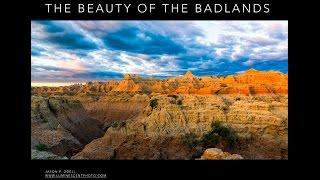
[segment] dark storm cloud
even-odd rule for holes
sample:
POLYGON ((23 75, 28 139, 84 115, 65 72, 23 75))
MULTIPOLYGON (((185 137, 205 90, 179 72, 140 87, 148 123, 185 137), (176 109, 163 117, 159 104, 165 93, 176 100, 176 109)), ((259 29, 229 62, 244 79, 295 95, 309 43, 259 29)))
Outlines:
POLYGON ((164 36, 156 33, 157 32, 142 32, 137 28, 126 28, 118 31, 107 34, 103 39, 105 45, 111 49, 119 50, 124 51, 136 53, 151 54, 177 54, 185 52, 185 50, 182 45, 174 41, 169 37, 164 36))
POLYGON ((36 21, 36 23, 37 23, 44 26, 46 31, 47 35, 43 40, 49 42, 62 48, 74 50, 82 50, 80 49, 88 50, 92 50, 97 48, 97 46, 93 41, 82 34, 73 30, 69 27, 64 26, 64 23, 57 23, 54 21, 36 21))

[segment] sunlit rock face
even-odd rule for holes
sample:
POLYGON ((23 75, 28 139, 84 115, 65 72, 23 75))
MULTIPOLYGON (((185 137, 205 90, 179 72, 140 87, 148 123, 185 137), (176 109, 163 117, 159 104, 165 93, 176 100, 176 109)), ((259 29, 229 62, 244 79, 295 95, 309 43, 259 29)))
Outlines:
POLYGON ((137 75, 125 74, 123 79, 119 81, 96 82, 79 85, 63 87, 34 87, 32 90, 33 93, 38 94, 52 93, 59 94, 75 94, 96 93, 119 92, 125 92, 144 93, 148 94, 153 93, 170 94, 168 93, 183 94, 198 94, 202 95, 221 94, 241 94, 245 95, 268 94, 287 94, 288 90, 288 75, 275 71, 258 71, 250 68, 249 70, 241 74, 222 77, 209 76, 197 77, 190 71, 186 72, 182 77, 174 77, 162 80, 149 78, 145 79, 137 75))

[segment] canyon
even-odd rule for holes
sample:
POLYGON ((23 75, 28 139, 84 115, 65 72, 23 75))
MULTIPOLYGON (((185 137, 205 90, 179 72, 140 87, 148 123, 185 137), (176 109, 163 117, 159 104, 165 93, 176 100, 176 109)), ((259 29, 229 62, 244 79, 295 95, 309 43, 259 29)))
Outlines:
POLYGON ((275 71, 259 71, 251 69, 239 74, 224 76, 207 76, 197 77, 189 71, 184 75, 165 79, 143 78, 137 75, 125 74, 122 80, 113 80, 101 82, 89 82, 83 85, 79 84, 59 87, 32 87, 31 98, 31 147, 34 159, 42 159, 39 153, 44 151, 52 154, 55 160, 57 155, 62 159, 147 159, 151 160, 162 159, 210 159, 208 153, 217 153, 228 159, 288 159, 288 75, 275 71), (231 147, 220 141, 214 145, 192 144, 188 139, 192 134, 193 140, 205 139, 212 128, 214 122, 219 122, 222 129, 232 132, 236 138, 235 145, 231 147), (213 152, 212 148, 220 149, 229 153, 225 156, 217 150, 213 152))

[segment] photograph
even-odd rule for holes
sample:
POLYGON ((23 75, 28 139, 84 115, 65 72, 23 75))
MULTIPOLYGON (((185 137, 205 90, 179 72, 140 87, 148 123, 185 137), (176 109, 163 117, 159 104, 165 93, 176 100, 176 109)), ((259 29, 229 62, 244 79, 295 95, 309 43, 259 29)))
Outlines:
POLYGON ((31 160, 193 160, 288 160, 288 20, 31 20, 31 109, 30 120, 31 160))

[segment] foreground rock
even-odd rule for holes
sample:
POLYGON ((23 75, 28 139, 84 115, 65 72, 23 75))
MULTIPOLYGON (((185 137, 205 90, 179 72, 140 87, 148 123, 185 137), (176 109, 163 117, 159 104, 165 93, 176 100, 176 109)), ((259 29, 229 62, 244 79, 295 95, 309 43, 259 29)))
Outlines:
POLYGON ((62 157, 57 155, 50 152, 44 151, 40 151, 32 149, 31 152, 31 159, 34 160, 67 160, 68 158, 64 156, 62 157))
POLYGON ((86 144, 97 138, 101 137, 103 133, 97 121, 89 117, 79 101, 68 99, 61 97, 52 97, 48 98, 40 97, 32 97, 31 124, 31 148, 35 148, 39 145, 45 146, 47 149, 55 154, 62 156, 82 148, 86 144))
POLYGON ((241 155, 237 154, 231 154, 227 152, 223 152, 221 149, 215 148, 209 148, 208 150, 207 148, 199 160, 239 160, 244 159, 241 155))
POLYGON ((125 160, 165 160, 169 159, 174 160, 185 160, 192 159, 193 152, 185 145, 180 137, 168 136, 164 136, 150 137, 143 134, 133 133, 126 134, 126 133, 122 131, 117 131, 112 128, 107 131, 104 137, 94 140, 86 146, 82 151, 71 158, 72 159, 97 159, 108 160, 112 159, 125 160))

